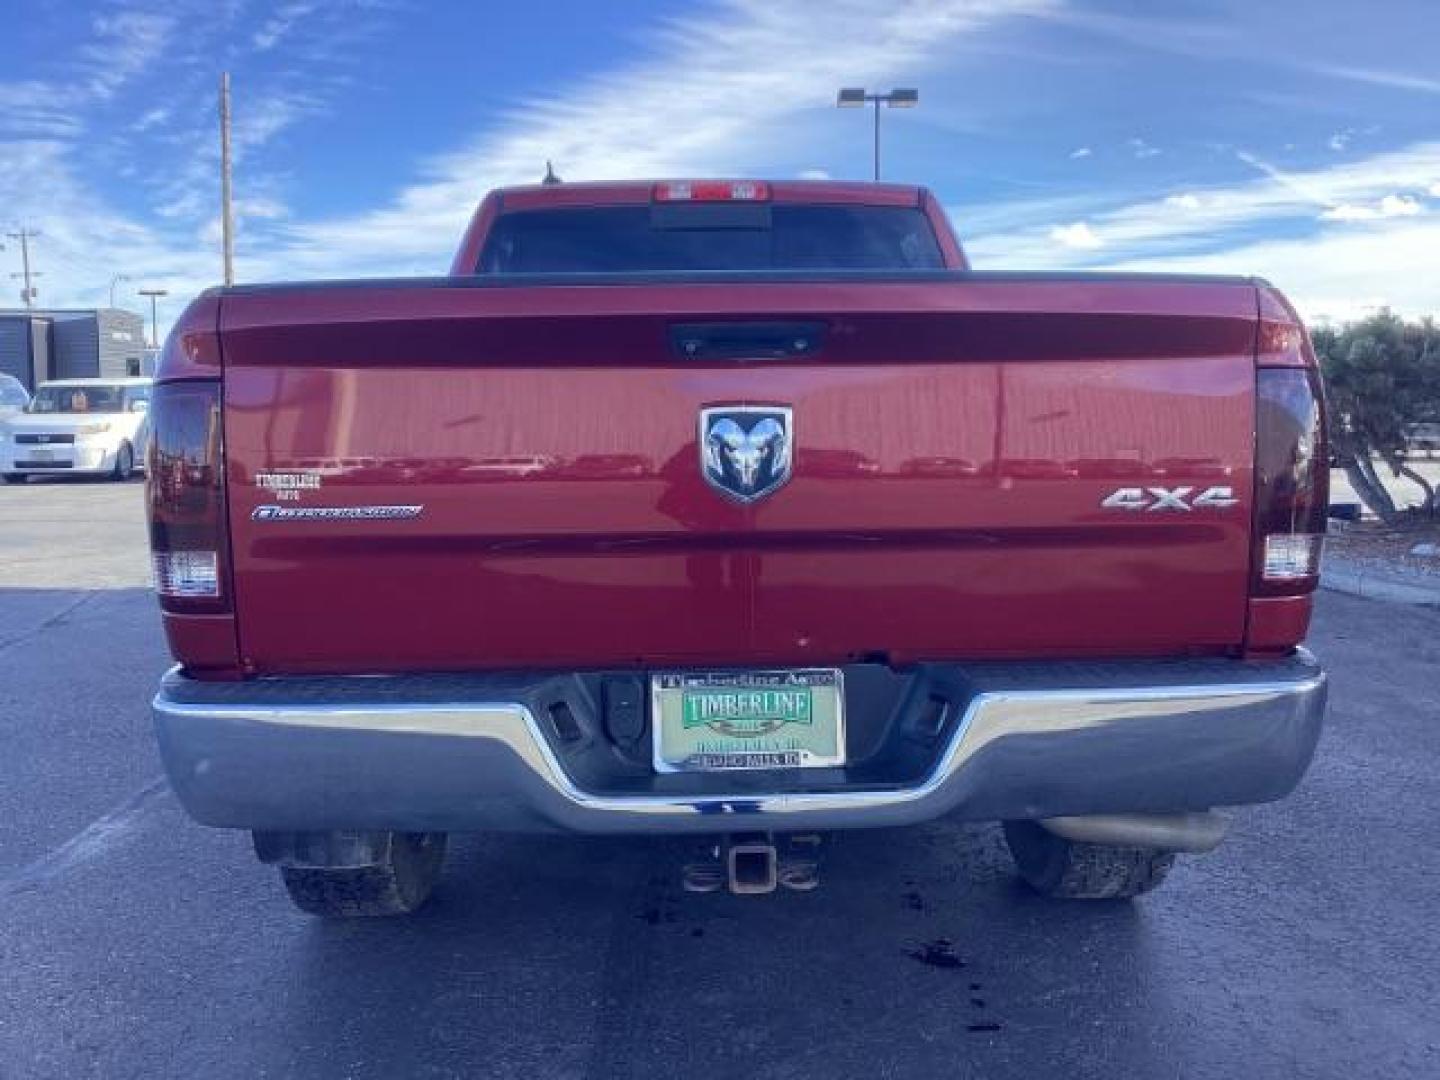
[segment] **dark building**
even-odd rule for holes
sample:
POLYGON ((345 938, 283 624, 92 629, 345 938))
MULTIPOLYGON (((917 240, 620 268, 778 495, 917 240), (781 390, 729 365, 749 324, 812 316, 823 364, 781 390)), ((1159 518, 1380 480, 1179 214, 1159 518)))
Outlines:
POLYGON ((100 377, 109 378, 146 374, 143 322, 140 315, 120 309, 76 310, 8 310, 0 310, 0 373, 13 375, 32 391, 39 383, 50 379, 100 377))

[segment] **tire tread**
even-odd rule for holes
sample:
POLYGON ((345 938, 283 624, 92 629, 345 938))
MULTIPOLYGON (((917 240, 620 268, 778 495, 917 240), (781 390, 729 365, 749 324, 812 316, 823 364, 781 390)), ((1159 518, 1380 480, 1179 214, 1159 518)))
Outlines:
POLYGON ((445 834, 394 834, 385 859, 373 866, 338 868, 280 867, 282 879, 294 905, 306 913, 327 918, 386 917, 413 913, 426 902, 440 873, 445 847, 445 834))
POLYGON ((1150 892, 1165 880, 1175 860, 1175 853, 1144 848, 1103 845, 1071 841, 1050 833, 1037 823, 1029 821, 1005 822, 1005 836, 1020 875, 1037 892, 1050 897, 1069 899, 1129 899, 1150 892))

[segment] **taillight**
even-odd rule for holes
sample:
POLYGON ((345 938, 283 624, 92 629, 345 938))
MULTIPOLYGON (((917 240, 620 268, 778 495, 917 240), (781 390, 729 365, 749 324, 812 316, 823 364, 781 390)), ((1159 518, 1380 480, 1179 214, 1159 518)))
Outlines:
POLYGON ((1311 592, 1317 585, 1328 502, 1329 471, 1325 437, 1323 401, 1316 369, 1305 367, 1272 367, 1257 370, 1256 403, 1256 476, 1252 594, 1259 596, 1296 595, 1311 592))
POLYGON ((223 476, 223 448, 219 381, 205 379, 157 384, 150 409, 151 435, 146 464, 150 538, 156 590, 163 610, 179 613, 222 613, 230 610, 223 476))
POLYGON ((759 181, 676 181, 656 184, 653 190, 653 197, 655 202, 756 202, 767 201, 770 197, 770 189, 767 183, 759 181))

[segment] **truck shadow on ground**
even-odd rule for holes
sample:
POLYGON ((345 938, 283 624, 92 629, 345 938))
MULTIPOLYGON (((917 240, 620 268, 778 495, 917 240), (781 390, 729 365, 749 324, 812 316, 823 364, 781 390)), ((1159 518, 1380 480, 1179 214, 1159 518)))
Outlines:
POLYGON ((998 828, 939 823, 911 830, 844 834, 828 847, 820 890, 758 897, 684 893, 678 868, 697 848, 690 841, 499 837, 457 838, 445 879, 430 907, 409 922, 314 924, 305 930, 292 1012, 312 1045, 334 1036, 332 1051, 370 1075, 467 1074, 484 1062, 486 1075, 648 1076, 878 1075, 888 1066, 901 1074, 933 1075, 975 1055, 1027 1058, 1038 1018, 1073 999, 1089 1000, 1115 1022, 1141 1024, 1141 993, 1095 998, 1096 986, 1075 986, 1073 952, 1104 947, 1108 979, 1132 980, 1145 965, 1144 917, 1134 904, 1058 905, 1031 894, 1013 879, 998 828))

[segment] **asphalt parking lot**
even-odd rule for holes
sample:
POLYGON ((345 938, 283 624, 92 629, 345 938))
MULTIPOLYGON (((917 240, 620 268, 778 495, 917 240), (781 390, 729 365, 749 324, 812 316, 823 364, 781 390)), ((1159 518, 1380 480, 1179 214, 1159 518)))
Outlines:
POLYGON ((168 659, 146 583, 141 486, 61 482, 0 491, 0 1077, 717 1077, 1426 1077, 1440 1075, 1440 843, 1440 612, 1323 594, 1312 644, 1333 673, 1330 721, 1313 771, 1287 802, 1235 812, 1232 838, 1212 857, 1182 861, 1165 888, 1133 904, 1065 905, 1034 898, 1013 880, 997 828, 941 822, 913 830, 850 834, 831 844, 820 891, 750 899, 681 893, 675 843, 496 836, 454 838, 447 875, 430 906, 412 920, 330 925, 296 913, 242 836, 203 829, 186 820, 163 783, 150 732, 147 700, 168 659))

